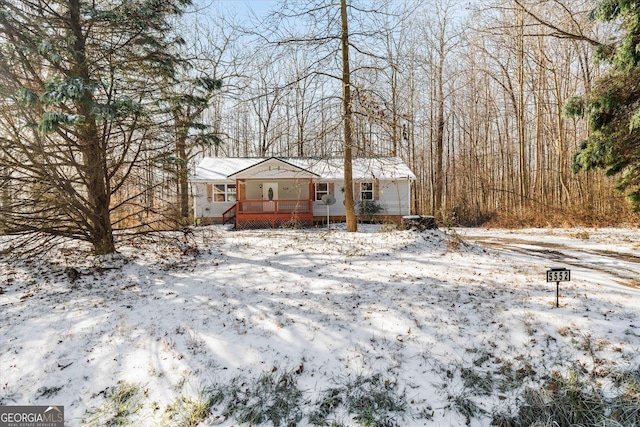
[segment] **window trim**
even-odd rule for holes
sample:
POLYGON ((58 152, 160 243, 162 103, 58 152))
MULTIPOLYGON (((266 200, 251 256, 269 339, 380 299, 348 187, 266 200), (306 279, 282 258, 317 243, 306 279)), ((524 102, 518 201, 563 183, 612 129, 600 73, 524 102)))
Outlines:
POLYGON ((227 202, 236 202, 237 200, 237 185, 238 184, 235 183, 231 184, 226 184, 225 193, 225 198, 227 202), (234 200, 230 200, 229 196, 232 195, 234 200), (230 191, 230 187, 232 187, 234 191, 230 191))
POLYGON ((208 183, 207 186, 207 203, 218 203, 237 202, 237 185, 234 183, 208 183), (217 196, 222 196, 222 200, 216 200, 217 196))
POLYGON ((364 201, 375 201, 375 182, 373 181, 362 181, 358 183, 360 184, 359 192, 359 200, 364 201), (365 184, 366 185, 369 184, 371 188, 369 189, 364 189, 365 184), (366 198, 365 199, 364 194, 371 194, 370 198, 366 198))
POLYGON ((330 186, 329 182, 315 182, 314 185, 314 200, 318 201, 322 201, 322 196, 331 194, 330 193, 330 186), (320 185, 324 185, 326 186, 326 190, 319 190, 318 187, 320 185))

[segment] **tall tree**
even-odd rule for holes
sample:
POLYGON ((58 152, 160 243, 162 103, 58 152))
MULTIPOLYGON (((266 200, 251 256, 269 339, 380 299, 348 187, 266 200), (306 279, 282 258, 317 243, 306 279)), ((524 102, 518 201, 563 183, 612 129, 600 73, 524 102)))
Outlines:
POLYGON ((517 91, 516 114, 516 123, 518 139, 518 174, 520 206, 522 210, 527 200, 528 192, 528 178, 529 172, 527 163, 527 141, 525 117, 525 60, 524 11, 521 7, 516 7, 516 75, 517 91))
POLYGON ((170 112, 172 117, 171 125, 172 129, 171 133, 175 141, 174 153, 169 158, 175 166, 177 187, 176 191, 178 203, 178 213, 181 223, 186 224, 189 216, 189 199, 188 184, 189 162, 194 155, 194 150, 198 147, 205 147, 219 144, 221 140, 219 135, 211 124, 205 124, 200 119, 204 111, 209 108, 214 95, 221 87, 222 81, 210 76, 204 75, 192 79, 188 79, 173 89, 177 92, 167 94, 170 112))
POLYGON ((53 0, 45 3, 27 0, 0 0, 0 157, 0 170, 4 171, 2 182, 11 202, 3 204, 0 217, 5 233, 43 233, 85 240, 91 243, 96 254, 107 254, 116 251, 113 232, 142 217, 143 207, 135 204, 146 187, 136 182, 145 178, 138 164, 157 143, 154 125, 155 102, 161 83, 173 75, 176 61, 173 46, 179 41, 171 36, 171 18, 180 14, 190 0, 91 1, 85 0, 53 0))
POLYGON ((455 20, 455 10, 456 2, 452 0, 437 0, 432 6, 432 19, 424 30, 426 45, 430 47, 432 59, 427 65, 430 73, 433 77, 433 105, 434 111, 433 137, 434 153, 433 180, 434 184, 432 205, 434 213, 443 217, 445 185, 444 152, 445 140, 445 115, 447 94, 446 89, 447 79, 452 78, 446 75, 447 71, 446 66, 449 58, 461 42, 462 32, 457 26, 455 20))
POLYGON ((316 61, 308 66, 308 77, 315 76, 331 77, 336 82, 340 82, 343 138, 342 151, 344 165, 345 203, 347 226, 348 231, 357 231, 352 173, 352 152, 354 148, 354 133, 352 95, 354 70, 350 68, 350 49, 357 46, 354 50, 363 58, 371 55, 360 41, 366 41, 368 46, 371 46, 373 38, 379 34, 379 28, 364 28, 367 16, 377 11, 380 7, 369 9, 358 5, 356 1, 341 0, 337 3, 326 0, 315 0, 311 2, 284 2, 279 11, 271 15, 272 20, 268 23, 275 33, 267 36, 273 42, 271 46, 295 45, 303 49, 313 50, 316 61), (354 40, 351 36, 349 24, 355 21, 361 26, 356 32, 358 39, 354 40), (308 25, 301 25, 300 19, 305 20, 308 25), (289 20, 297 21, 292 26, 289 20), (353 14, 358 15, 354 20, 353 14))
POLYGON ((284 100, 287 93, 286 85, 282 81, 282 71, 274 67, 269 66, 275 59, 271 56, 264 55, 260 56, 256 55, 252 81, 249 89, 250 95, 250 104, 254 114, 258 123, 258 157, 264 157, 270 154, 276 154, 274 151, 275 146, 282 136, 281 127, 279 121, 281 117, 284 106, 284 100))
POLYGON ((340 0, 341 32, 342 70, 342 85, 343 89, 342 96, 343 109, 344 131, 343 137, 344 147, 343 157, 344 169, 345 200, 347 232, 357 232, 357 219, 355 213, 353 184, 352 171, 352 121, 351 98, 351 77, 349 55, 349 34, 347 4, 346 0, 340 0))
POLYGON ((174 213, 181 224, 189 223, 190 194, 188 180, 193 161, 205 153, 210 153, 218 151, 224 140, 224 133, 221 128, 222 116, 221 102, 231 87, 229 81, 239 70, 238 63, 243 62, 238 59, 236 48, 240 32, 237 24, 228 21, 214 7, 206 7, 207 14, 199 13, 189 16, 191 25, 189 31, 183 32, 186 42, 180 46, 181 56, 186 59, 180 62, 175 78, 167 82, 166 87, 162 88, 164 104, 169 116, 168 139, 175 142, 165 161, 171 173, 175 174, 176 199, 174 213))

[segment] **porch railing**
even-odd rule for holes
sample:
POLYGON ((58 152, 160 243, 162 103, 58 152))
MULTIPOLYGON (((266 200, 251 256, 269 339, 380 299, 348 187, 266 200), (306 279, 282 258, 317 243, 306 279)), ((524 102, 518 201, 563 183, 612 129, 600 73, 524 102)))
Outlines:
POLYGON ((259 200, 242 200, 237 202, 237 214, 257 214, 261 213, 268 214, 279 214, 283 213, 287 214, 294 213, 308 213, 312 212, 312 205, 310 200, 275 200, 271 201, 259 200))
POLYGON ((223 220, 223 224, 225 224, 235 218, 236 214, 237 204, 234 204, 222 214, 223 220))

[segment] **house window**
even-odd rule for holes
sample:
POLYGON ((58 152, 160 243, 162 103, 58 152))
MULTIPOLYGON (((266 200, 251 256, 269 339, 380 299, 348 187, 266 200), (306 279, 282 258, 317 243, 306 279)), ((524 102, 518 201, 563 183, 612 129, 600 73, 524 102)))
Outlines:
POLYGON ((315 183, 315 200, 319 201, 320 199, 321 201, 323 196, 329 194, 329 187, 328 183, 315 183))
POLYGON ((217 184, 213 185, 209 184, 207 187, 207 202, 225 202, 236 201, 236 184, 217 184))
POLYGON ((235 201, 237 200, 236 193, 236 184, 227 184, 226 193, 226 201, 235 201))
POLYGON ((225 201, 226 191, 226 185, 224 184, 217 184, 215 185, 214 186, 214 201, 217 202, 223 202, 225 201))
POLYGON ((366 201, 367 200, 374 200, 374 186, 373 182, 361 182, 360 185, 360 200, 366 201))

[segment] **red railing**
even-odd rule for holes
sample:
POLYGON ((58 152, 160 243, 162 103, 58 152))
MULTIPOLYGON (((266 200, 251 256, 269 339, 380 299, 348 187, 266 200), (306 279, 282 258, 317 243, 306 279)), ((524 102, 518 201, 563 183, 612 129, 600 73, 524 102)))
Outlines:
POLYGON ((275 200, 271 201, 259 200, 242 200, 237 202, 237 212, 239 215, 244 214, 280 214, 303 213, 308 213, 312 212, 312 205, 310 200, 275 200))
POLYGON ((222 214, 223 220, 223 224, 225 224, 235 218, 236 214, 236 210, 237 204, 235 204, 232 206, 222 214))

